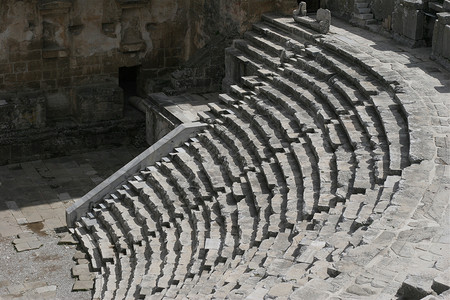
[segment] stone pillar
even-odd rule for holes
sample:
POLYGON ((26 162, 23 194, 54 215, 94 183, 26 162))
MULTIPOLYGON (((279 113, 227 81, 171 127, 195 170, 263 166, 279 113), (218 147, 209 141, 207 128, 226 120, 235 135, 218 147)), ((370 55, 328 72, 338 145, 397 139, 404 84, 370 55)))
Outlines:
POLYGON ((436 14, 438 18, 435 24, 433 35, 432 52, 432 58, 442 58, 450 60, 450 6, 449 8, 449 12, 444 12, 436 14))
POLYGON ((424 35, 424 17, 423 10, 425 7, 427 1, 419 0, 401 0, 399 5, 396 8, 393 13, 392 27, 394 32, 399 39, 413 47, 420 46, 426 42, 423 41, 424 35))

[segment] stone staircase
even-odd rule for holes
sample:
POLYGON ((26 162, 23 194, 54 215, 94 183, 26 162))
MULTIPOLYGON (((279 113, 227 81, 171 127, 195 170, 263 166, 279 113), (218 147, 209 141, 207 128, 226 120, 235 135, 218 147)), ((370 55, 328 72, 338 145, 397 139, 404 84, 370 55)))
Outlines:
POLYGON ((352 22, 353 23, 360 26, 371 25, 372 25, 376 23, 376 21, 369 5, 369 1, 367 0, 355 0, 355 7, 352 22))
MULTIPOLYGON (((399 82, 371 66, 363 63, 363 56, 321 39, 321 35, 301 27, 290 19, 267 14, 253 28, 226 50, 227 73, 224 82, 227 93, 220 95, 220 103, 209 103, 209 111, 199 113, 200 120, 209 126, 154 164, 142 169, 98 203, 76 222, 74 231, 91 260, 91 269, 97 272, 93 299, 262 299, 268 298, 293 299, 324 299, 340 294, 347 295, 358 273, 385 243, 383 227, 387 217, 392 216, 400 207, 398 191, 405 189, 404 180, 411 180, 411 167, 418 174, 425 173, 417 165, 422 159, 418 150, 410 142, 410 132, 415 130, 415 125, 409 123, 410 109, 394 91, 399 82), (355 255, 361 255, 357 263, 349 262, 355 255)), ((401 283, 391 281, 391 273, 378 276, 380 284, 364 287, 364 292, 375 297, 382 295, 394 296, 401 283)))

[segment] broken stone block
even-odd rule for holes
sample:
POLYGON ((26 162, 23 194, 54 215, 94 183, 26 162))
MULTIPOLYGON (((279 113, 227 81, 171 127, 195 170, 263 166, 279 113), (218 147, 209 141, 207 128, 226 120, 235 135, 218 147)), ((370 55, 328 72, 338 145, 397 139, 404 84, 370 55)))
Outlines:
POLYGON ((205 241, 205 249, 215 250, 219 250, 220 249, 221 241, 220 239, 207 238, 205 241))
POLYGON ((313 29, 314 30, 320 33, 325 34, 329 32, 329 30, 331 22, 331 12, 327 9, 319 9, 317 12, 316 18, 315 19, 308 16, 306 16, 296 15, 294 10, 293 18, 296 22, 313 29))
POLYGON ((43 286, 35 289, 36 293, 41 294, 51 292, 56 292, 56 288, 58 288, 54 285, 50 285, 52 286, 43 286))
POLYGON ((77 250, 74 255, 73 258, 74 260, 78 260, 87 258, 87 256, 84 252, 77 250))
POLYGON ((331 22, 331 14, 330 10, 320 8, 317 12, 316 19, 319 23, 319 32, 324 34, 328 33, 330 28, 331 22))
POLYGON ((346 291, 349 293, 357 295, 362 297, 364 296, 366 297, 375 294, 375 291, 368 287, 365 287, 358 285, 355 284, 348 287, 346 291))
POLYGON ((433 279, 433 282, 431 287, 437 294, 441 294, 446 291, 450 289, 450 275, 448 271, 448 270, 445 272, 444 272, 439 276, 433 279))
POLYGON ((24 232, 26 233, 19 234, 17 239, 13 240, 12 244, 13 243, 15 247, 18 252, 26 251, 40 248, 43 244, 38 240, 36 236, 32 233, 24 232))
POLYGON ((92 290, 94 285, 94 281, 92 280, 76 280, 74 284, 72 290, 73 291, 83 291, 92 290))
POLYGON ((298 8, 295 10, 294 10, 293 14, 295 15, 302 16, 306 16, 307 12, 307 9, 306 2, 302 2, 304 1, 300 2, 298 8))
POLYGON ((293 284, 289 283, 280 283, 278 284, 273 286, 270 290, 268 294, 269 297, 286 297, 290 295, 292 293, 293 289, 293 284))
POLYGON ((87 264, 82 264, 80 265, 75 265, 72 269, 72 275, 74 276, 78 276, 90 274, 89 265, 87 264))
POLYGON ((74 239, 74 237, 69 233, 68 233, 62 237, 59 241, 58 243, 59 245, 63 244, 67 244, 71 245, 78 244, 78 241, 74 239))
POLYGON ((406 299, 421 299, 432 293, 432 280, 423 276, 412 275, 408 275, 402 285, 399 289, 398 294, 402 296, 406 299))

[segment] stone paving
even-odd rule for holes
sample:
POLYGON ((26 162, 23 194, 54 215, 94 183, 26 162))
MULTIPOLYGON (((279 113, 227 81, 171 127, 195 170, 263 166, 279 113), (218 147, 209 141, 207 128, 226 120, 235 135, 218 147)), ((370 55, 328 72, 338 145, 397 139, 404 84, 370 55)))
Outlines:
POLYGON ((262 21, 226 50, 226 94, 219 95, 219 102, 208 103, 209 110, 198 112, 198 118, 209 126, 155 164, 142 170, 97 204, 75 224, 74 230, 96 273, 93 299, 445 299, 450 296, 449 157, 450 129, 449 123, 450 73, 429 59, 427 49, 411 50, 396 44, 391 40, 335 20, 329 34, 321 35, 300 26, 289 17, 265 14, 262 21))
POLYGON ((65 226, 65 209, 105 178, 121 167, 143 150, 132 147, 122 147, 122 148, 91 152, 52 159, 0 166, 0 299, 91 299, 91 292, 83 292, 71 293, 72 288, 86 290, 78 283, 74 286, 75 280, 71 276, 71 269, 76 263, 72 258, 76 253, 76 247, 65 226))

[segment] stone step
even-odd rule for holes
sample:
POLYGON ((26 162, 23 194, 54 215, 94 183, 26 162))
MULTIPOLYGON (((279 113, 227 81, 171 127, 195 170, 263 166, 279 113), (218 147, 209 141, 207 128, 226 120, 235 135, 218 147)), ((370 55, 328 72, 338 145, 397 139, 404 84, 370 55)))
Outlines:
POLYGON ((271 25, 279 30, 293 35, 300 39, 306 40, 310 41, 321 36, 322 35, 310 29, 303 27, 297 23, 290 17, 284 17, 276 16, 269 14, 263 14, 261 18, 264 22, 271 25))
POLYGON ((104 226, 108 232, 111 238, 115 245, 117 252, 125 254, 129 254, 132 249, 132 245, 130 248, 127 242, 126 231, 125 233, 119 221, 115 219, 114 214, 110 210, 102 207, 98 214, 97 218, 102 222, 102 226, 104 226))
POLYGON ((351 192, 350 188, 354 179, 355 160, 353 156, 353 151, 350 149, 346 149, 343 146, 336 149, 334 153, 336 162, 337 178, 337 189, 336 193, 343 196, 344 198, 348 196, 351 192))
POLYGON ((244 200, 248 202, 253 204, 254 208, 253 215, 257 216, 258 222, 254 227, 257 227, 254 230, 254 236, 252 245, 256 243, 260 243, 267 235, 267 227, 269 226, 268 222, 267 213, 270 209, 269 202, 270 194, 264 191, 261 187, 265 185, 264 178, 265 180, 263 173, 250 172, 246 172, 247 180, 248 184, 244 188, 246 196, 244 200))
POLYGON ((214 135, 218 136, 221 140, 225 144, 233 151, 234 151, 234 155, 236 159, 239 163, 241 169, 244 174, 247 170, 255 168, 253 166, 252 158, 249 153, 244 150, 242 142, 237 138, 235 134, 227 131, 224 126, 220 125, 215 125, 213 128, 214 135))
POLYGON ((371 10, 371 8, 369 7, 358 7, 357 9, 359 14, 370 14, 371 10))
MULTIPOLYGON (((368 13, 364 12, 364 9, 363 12, 358 13, 353 15, 354 18, 361 20, 366 20, 373 19, 373 17, 374 17, 372 13, 368 13)), ((368 11, 370 12, 370 8, 368 11)))
POLYGON ((110 199, 106 199, 106 203, 109 200, 109 205, 111 210, 123 229, 126 234, 126 238, 129 243, 133 244, 137 244, 141 245, 144 239, 141 232, 141 227, 136 221, 130 210, 124 205, 123 205, 122 201, 110 199))
POLYGON ((127 185, 123 185, 121 190, 118 190, 118 192, 123 198, 124 203, 131 209, 136 218, 136 222, 138 222, 142 227, 141 231, 142 231, 143 236, 148 236, 157 237, 158 233, 157 226, 153 219, 153 218, 145 204, 143 203, 139 194, 134 193, 131 189, 131 187, 127 185))
POLYGON ((271 42, 253 31, 247 31, 244 35, 244 39, 256 46, 254 47, 262 48, 269 52, 275 56, 279 57, 283 54, 282 53, 286 48, 271 42))
POLYGON ((145 276, 146 271, 147 259, 145 255, 146 247, 135 247, 135 256, 133 259, 133 267, 132 274, 133 272, 132 278, 129 282, 128 289, 125 295, 125 299, 133 299, 135 295, 140 288, 139 285, 142 281, 143 276, 145 276))
MULTIPOLYGON (((264 150, 265 148, 262 143, 264 139, 264 136, 259 136, 251 126, 253 120, 253 116, 245 120, 246 114, 245 109, 246 105, 242 100, 241 103, 235 107, 232 111, 233 113, 227 115, 222 117, 223 122, 228 128, 233 130, 236 136, 242 140, 241 143, 247 147, 251 150, 250 155, 254 155, 258 161, 267 160, 267 155, 264 150)), ((241 161, 246 161, 244 165, 249 166, 248 159, 246 159, 247 155, 241 155, 241 161)), ((234 147, 237 151, 240 151, 234 147)))
MULTIPOLYGON (((118 266, 110 263, 105 263, 104 267, 102 267, 103 280, 101 281, 96 281, 96 284, 101 282, 103 283, 102 288, 103 289, 100 289, 99 293, 101 297, 100 299, 114 299, 115 292, 117 289, 116 282, 120 275, 116 273, 116 267, 118 266)), ((97 295, 97 285, 95 287, 96 291, 95 292, 97 295)))
POLYGON ((255 107, 259 114, 267 118, 268 120, 268 124, 273 124, 278 133, 278 136, 282 137, 283 142, 279 142, 283 148, 285 144, 298 140, 298 137, 301 131, 296 122, 292 120, 288 114, 284 110, 269 102, 263 97, 254 96, 250 97, 250 101, 254 107, 255 107))
POLYGON ((265 66, 265 68, 275 70, 281 67, 281 62, 280 57, 272 55, 264 50, 257 48, 253 46, 245 40, 236 40, 232 43, 234 47, 244 53, 249 60, 254 61, 258 64, 261 64, 265 66))
POLYGON ((177 164, 182 171, 184 175, 188 180, 194 190, 200 198, 199 201, 208 201, 212 199, 212 190, 201 178, 206 176, 199 176, 202 172, 199 167, 199 162, 195 161, 193 154, 189 153, 189 148, 187 145, 183 150, 182 152, 178 151, 172 155, 172 161, 177 164))
MULTIPOLYGON (((113 263, 116 259, 116 255, 114 251, 114 245, 110 239, 108 234, 104 227, 99 223, 97 219, 88 219, 95 222, 89 230, 91 235, 93 239, 97 245, 97 249, 101 257, 101 262, 109 262, 113 263)), ((86 218, 82 217, 81 220, 83 224, 86 218)), ((87 228, 86 224, 83 225, 87 228)))
POLYGON ((369 6, 369 2, 367 1, 363 1, 361 2, 355 2, 355 6, 359 9, 363 8, 367 8, 369 6))
POLYGON ((129 288, 129 281, 133 279, 132 268, 132 264, 130 260, 131 259, 130 257, 126 255, 122 255, 121 257, 120 255, 120 270, 118 273, 116 270, 116 274, 118 274, 117 282, 116 287, 114 299, 124 299, 127 292, 129 288))
MULTIPOLYGON (((248 121, 251 127, 257 132, 261 139, 265 142, 262 154, 257 156, 261 157, 261 161, 268 161, 272 158, 274 153, 284 151, 284 147, 289 143, 283 137, 281 133, 277 130, 277 126, 271 123, 270 119, 264 117, 258 113, 258 105, 254 105, 250 106, 246 103, 242 103, 240 107, 242 114, 248 121)), ((248 101, 251 103, 255 103, 257 99, 253 99, 248 101)))
POLYGON ((224 167, 219 162, 215 161, 211 153, 206 149, 205 149, 203 144, 199 143, 196 147, 198 152, 197 157, 200 160, 204 167, 205 173, 214 192, 218 193, 219 192, 226 192, 226 189, 229 185, 230 179, 224 167))
POLYGON ((272 87, 266 86, 259 88, 259 97, 267 97, 267 98, 283 108, 284 110, 290 114, 292 118, 296 121, 298 126, 301 133, 313 132, 316 130, 321 130, 315 125, 314 119, 311 115, 312 112, 309 112, 307 107, 295 101, 291 97, 272 87))
POLYGON ((409 151, 409 136, 407 132, 407 127, 399 111, 399 109, 395 101, 390 97, 388 93, 384 92, 377 95, 371 96, 371 100, 382 122, 389 146, 389 168, 391 172, 397 173, 409 163, 408 155, 409 151))
POLYGON ((101 257, 96 244, 95 244, 93 239, 89 234, 87 230, 80 224, 79 226, 78 223, 74 231, 75 235, 80 242, 80 244, 84 251, 87 253, 90 260, 91 266, 93 271, 99 271, 101 267, 101 257))
POLYGON ((286 47, 294 51, 299 52, 304 48, 304 40, 297 40, 299 37, 281 32, 267 23, 263 22, 261 23, 257 23, 253 24, 253 30, 255 31, 265 38, 265 40, 269 40, 273 42, 286 47))
POLYGON ((191 219, 191 210, 201 210, 201 203, 199 200, 202 198, 197 189, 193 186, 191 190, 191 185, 187 178, 181 173, 177 167, 177 162, 176 164, 173 159, 170 161, 165 161, 159 166, 161 171, 168 179, 170 184, 174 187, 175 191, 182 203, 181 205, 186 207, 184 210, 188 217, 186 218, 191 219))

